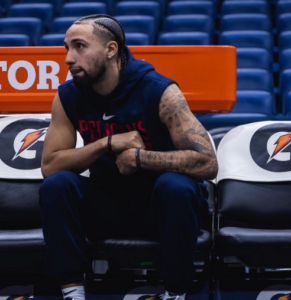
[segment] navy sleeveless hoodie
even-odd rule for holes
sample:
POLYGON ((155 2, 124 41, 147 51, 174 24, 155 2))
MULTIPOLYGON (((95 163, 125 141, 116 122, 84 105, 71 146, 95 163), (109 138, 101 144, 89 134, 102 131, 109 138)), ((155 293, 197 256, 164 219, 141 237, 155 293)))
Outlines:
MULTIPOLYGON (((160 151, 166 151, 175 150, 167 128, 160 120, 159 115, 159 105, 162 94, 169 85, 176 82, 157 73, 152 65, 142 60, 135 59, 127 48, 129 60, 124 75, 120 82, 110 95, 104 97, 95 93, 92 88, 77 88, 71 79, 59 86, 58 90, 59 96, 65 112, 75 128, 81 135, 86 145, 106 136, 136 130, 140 133, 147 150, 160 151)), ((115 154, 107 153, 99 158, 89 169, 92 177, 102 181, 113 180, 119 180, 120 176, 125 176, 120 174, 115 162, 115 154)), ((147 180, 156 179, 158 173, 141 170, 135 174, 135 178, 147 180)))

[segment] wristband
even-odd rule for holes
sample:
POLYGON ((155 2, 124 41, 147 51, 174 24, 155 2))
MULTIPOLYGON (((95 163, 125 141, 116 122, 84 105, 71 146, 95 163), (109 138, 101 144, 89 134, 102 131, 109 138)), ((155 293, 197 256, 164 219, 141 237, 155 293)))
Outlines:
POLYGON ((140 169, 141 168, 140 157, 140 148, 136 148, 135 155, 136 161, 136 165, 137 169, 140 169))
POLYGON ((109 135, 108 138, 107 147, 108 145, 107 149, 108 147, 108 152, 112 152, 112 144, 111 146, 112 135, 109 135))

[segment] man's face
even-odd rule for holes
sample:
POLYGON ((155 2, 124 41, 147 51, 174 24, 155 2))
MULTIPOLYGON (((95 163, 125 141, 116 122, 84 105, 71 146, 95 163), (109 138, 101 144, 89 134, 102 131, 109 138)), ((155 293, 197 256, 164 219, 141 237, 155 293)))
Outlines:
POLYGON ((73 80, 76 86, 81 87, 89 87, 97 83, 104 75, 106 71, 106 55, 105 48, 97 36, 93 34, 93 27, 91 23, 89 24, 78 24, 72 25, 69 29, 66 34, 65 41, 65 46, 67 50, 66 62, 69 66, 70 71, 73 77, 73 80))

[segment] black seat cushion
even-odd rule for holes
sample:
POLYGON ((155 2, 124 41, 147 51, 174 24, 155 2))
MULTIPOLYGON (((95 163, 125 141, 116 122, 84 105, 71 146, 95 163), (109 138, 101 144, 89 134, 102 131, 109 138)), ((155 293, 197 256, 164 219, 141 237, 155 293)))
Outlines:
MULTIPOLYGON (((140 267, 143 262, 148 261, 154 265, 154 263, 159 244, 158 241, 140 238, 124 238, 113 238, 100 240, 96 242, 92 242, 88 241, 88 249, 89 257, 93 259, 107 259, 113 261, 119 265, 123 265, 129 267, 140 267)), ((201 230, 198 238, 197 249, 195 256, 196 260, 205 259, 205 256, 208 256, 212 246, 212 238, 210 233, 205 230, 201 230)))
POLYGON ((218 211, 220 222, 220 228, 225 227, 239 227, 263 229, 291 229, 290 217, 291 215, 290 195, 291 191, 291 186, 290 182, 247 182, 235 180, 222 180, 218 185, 218 211))
POLYGON ((42 229, 39 228, 35 229, 30 229, 8 230, 0 230, 0 275, 3 276, 14 275, 12 276, 23 274, 30 275, 44 275, 43 265, 44 255, 44 251, 45 247, 42 229))
POLYGON ((36 229, 29 229, 7 230, 0 230, 0 253, 5 252, 19 252, 40 251, 44 251, 44 240, 42 231, 41 227, 36 229))
POLYGON ((0 179, 0 229, 20 229, 41 228, 41 211, 39 203, 39 189, 41 185, 42 181, 40 180, 10 180, 0 179))
POLYGON ((291 229, 255 229, 249 228, 225 227, 218 231, 216 238, 217 251, 219 255, 226 256, 231 256, 239 258, 242 262, 251 267, 291 267, 291 229))

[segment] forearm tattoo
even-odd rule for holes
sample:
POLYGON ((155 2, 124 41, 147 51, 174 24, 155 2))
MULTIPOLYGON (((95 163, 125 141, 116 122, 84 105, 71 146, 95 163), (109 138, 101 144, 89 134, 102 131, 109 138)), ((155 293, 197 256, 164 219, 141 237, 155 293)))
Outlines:
POLYGON ((217 166, 217 162, 215 158, 210 158, 206 156, 190 150, 178 151, 164 152, 144 151, 141 160, 142 168, 158 172, 174 172, 191 175, 197 179, 211 179, 216 176, 217 166))

